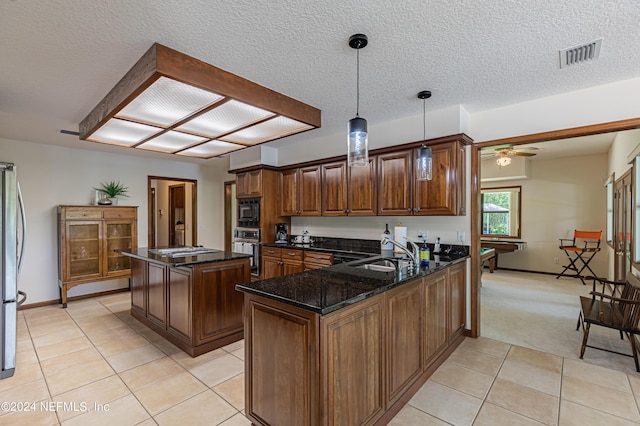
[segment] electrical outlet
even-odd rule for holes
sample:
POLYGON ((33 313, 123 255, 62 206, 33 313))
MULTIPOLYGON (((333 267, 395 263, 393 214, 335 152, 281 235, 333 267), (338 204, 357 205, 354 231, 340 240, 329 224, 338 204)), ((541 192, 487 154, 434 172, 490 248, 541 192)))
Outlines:
POLYGON ((466 242, 465 241, 465 232, 463 231, 457 231, 457 240, 462 243, 466 242))
POLYGON ((419 230, 418 231, 418 238, 425 240, 429 239, 428 238, 428 230, 421 229, 419 230))
POLYGON ((303 228, 303 234, 307 234, 308 232, 308 230, 306 226, 304 227, 303 228))
POLYGON ((553 261, 555 265, 556 264, 559 264, 559 258, 557 257, 555 257, 553 261))

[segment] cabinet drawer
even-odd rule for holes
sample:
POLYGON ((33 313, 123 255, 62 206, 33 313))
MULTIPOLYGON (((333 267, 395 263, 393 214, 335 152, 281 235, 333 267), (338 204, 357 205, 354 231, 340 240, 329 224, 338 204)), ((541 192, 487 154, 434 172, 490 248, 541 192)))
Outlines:
POLYGON ((333 261, 333 255, 330 253, 321 252, 305 251, 304 254, 304 260, 305 264, 308 262, 314 263, 318 263, 326 265, 331 265, 333 261))
POLYGON ((78 207, 79 208, 64 208, 64 217, 67 219, 102 219, 102 209, 94 209, 78 207))
POLYGON ((131 208, 108 208, 104 210, 104 219, 113 219, 124 218, 131 219, 136 218, 136 210, 131 208))
POLYGON ((280 260, 282 250, 281 248, 271 247, 263 247, 262 250, 262 256, 265 257, 276 257, 280 260))
POLYGON ((282 249, 282 258, 283 260, 287 259, 292 260, 298 260, 302 261, 303 257, 303 252, 302 250, 290 249, 282 249))

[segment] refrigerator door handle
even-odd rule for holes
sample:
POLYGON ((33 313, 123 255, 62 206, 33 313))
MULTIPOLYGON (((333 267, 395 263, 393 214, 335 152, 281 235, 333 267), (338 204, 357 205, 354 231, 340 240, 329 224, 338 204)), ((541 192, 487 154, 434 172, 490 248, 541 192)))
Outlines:
MULTIPOLYGON (((27 232, 26 215, 23 199, 20 187, 19 182, 17 182, 17 189, 18 201, 20 209, 21 216, 22 232, 22 237, 20 250, 20 254, 18 260, 17 271, 17 275, 16 282, 19 278, 21 273, 26 242, 26 230, 27 232)), ((17 293, 22 293, 24 296, 23 303, 26 299, 26 294, 20 291, 17 293)))
POLYGON ((23 304, 27 299, 27 296, 25 292, 18 290, 18 295, 23 297, 19 300, 17 302, 17 306, 19 306, 23 304))

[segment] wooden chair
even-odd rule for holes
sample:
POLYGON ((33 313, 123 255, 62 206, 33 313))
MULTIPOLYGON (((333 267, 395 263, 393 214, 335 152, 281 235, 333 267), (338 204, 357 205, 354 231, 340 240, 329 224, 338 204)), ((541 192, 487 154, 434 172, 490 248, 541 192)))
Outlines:
POLYGON ((590 267, 589 263, 600 249, 600 243, 602 235, 602 231, 584 231, 574 230, 574 237, 571 239, 560 239, 560 247, 569 259, 569 265, 565 266, 562 272, 555 277, 557 279, 562 276, 578 278, 586 285, 582 272, 586 269, 594 276, 596 275, 590 267), (566 271, 575 271, 575 274, 568 275, 566 271))
POLYGON ((640 318, 640 279, 628 273, 627 281, 623 283, 592 277, 594 289, 591 293, 591 297, 580 296, 581 309, 576 330, 582 325, 584 334, 579 359, 583 358, 586 347, 602 350, 621 355, 633 357, 637 371, 640 372, 640 365, 638 359, 638 347, 635 336, 640 334, 639 324, 640 318), (632 355, 627 354, 593 346, 587 344, 591 325, 595 325, 618 330, 622 339, 626 335, 631 345, 632 355), (602 285, 603 291, 596 291, 596 285, 602 285))

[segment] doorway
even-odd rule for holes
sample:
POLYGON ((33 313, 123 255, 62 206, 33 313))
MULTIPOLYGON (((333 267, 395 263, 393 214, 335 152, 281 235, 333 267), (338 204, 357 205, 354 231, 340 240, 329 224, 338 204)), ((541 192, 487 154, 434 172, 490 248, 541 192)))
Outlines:
POLYGON ((631 236, 632 228, 631 219, 633 214, 632 191, 632 180, 631 171, 629 171, 615 181, 614 188, 614 207, 615 217, 613 249, 614 249, 614 281, 624 281, 628 272, 631 270, 631 236))
POLYGON ((565 139, 601 134, 611 132, 618 132, 635 129, 640 123, 640 118, 632 119, 553 131, 471 144, 471 168, 470 172, 471 182, 471 266, 470 311, 471 315, 470 322, 470 337, 477 337, 481 335, 480 328, 481 319, 480 314, 481 303, 480 298, 481 272, 482 263, 480 257, 481 213, 480 199, 481 193, 480 183, 481 169, 481 149, 505 144, 515 146, 527 144, 549 142, 556 141, 560 143, 565 139))
POLYGON ((149 225, 148 240, 148 247, 168 247, 177 245, 192 246, 197 245, 197 180, 155 176, 148 176, 148 221, 149 225))

